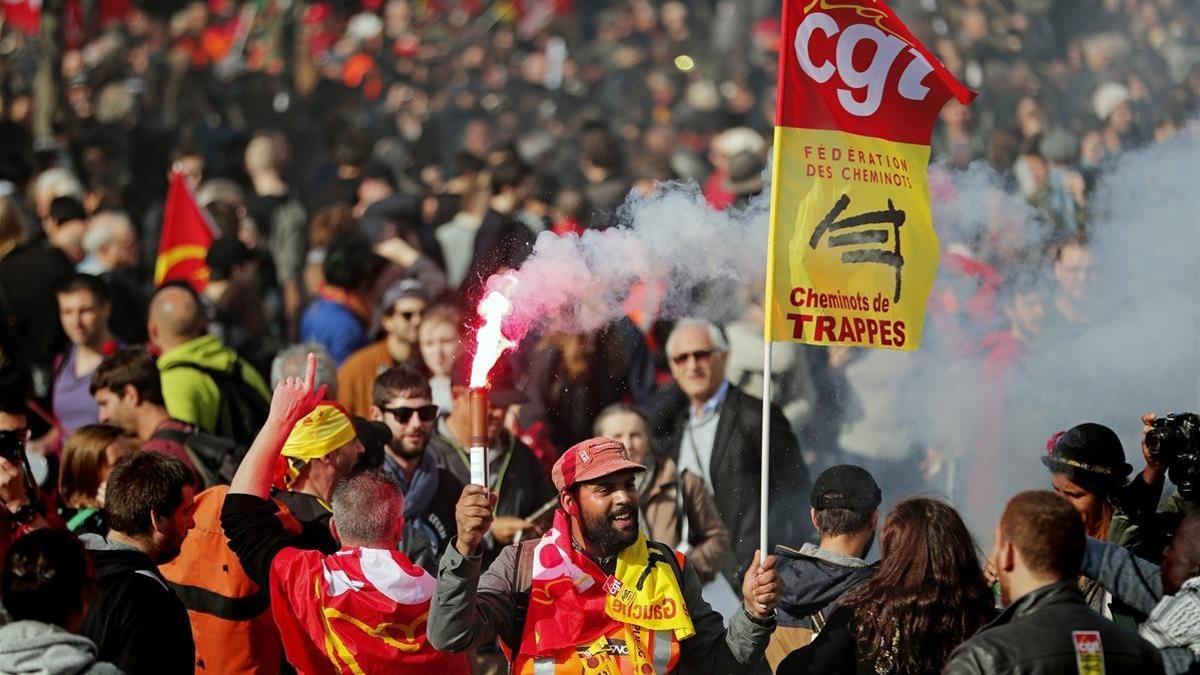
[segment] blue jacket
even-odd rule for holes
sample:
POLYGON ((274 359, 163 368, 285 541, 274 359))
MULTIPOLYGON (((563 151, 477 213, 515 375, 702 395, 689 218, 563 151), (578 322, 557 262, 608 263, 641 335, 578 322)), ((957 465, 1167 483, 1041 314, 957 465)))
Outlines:
POLYGON ((324 298, 318 298, 311 303, 301 319, 300 332, 301 341, 315 341, 327 347, 339 366, 355 351, 368 344, 367 330, 357 316, 346 306, 324 298))

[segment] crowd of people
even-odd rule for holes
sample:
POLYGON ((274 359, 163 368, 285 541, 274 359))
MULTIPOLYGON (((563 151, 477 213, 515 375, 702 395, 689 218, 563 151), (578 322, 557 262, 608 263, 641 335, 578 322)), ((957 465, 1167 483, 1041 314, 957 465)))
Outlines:
POLYGON ((650 288, 635 285, 620 319, 582 335, 538 328, 491 372, 486 430, 489 486, 471 485, 471 363, 478 300, 493 274, 520 267, 538 240, 628 225, 624 202, 694 181, 714 212, 759 213, 774 117, 780 8, 773 2, 619 0, 234 2, 97 0, 42 3, 41 36, 0 3, 0 496, 0 673, 685 672, 875 673, 1200 672, 1200 419, 1144 415, 1142 452, 1126 452, 1118 433, 1143 412, 1095 423, 1063 418, 1019 383, 1097 321, 1096 196, 1125 153, 1200 138, 1200 6, 1179 0, 1024 0, 891 3, 910 28, 979 97, 970 107, 947 103, 932 138, 931 192, 943 254, 921 352, 776 345, 770 373, 763 372, 761 276, 718 291, 733 299, 717 316, 682 317, 650 288), (154 283, 170 178, 180 175, 214 229, 204 284, 154 283), (769 512, 759 511, 762 387, 771 387, 769 512), (772 551, 758 550, 764 517, 772 551), (982 194, 961 186, 982 175, 982 194))

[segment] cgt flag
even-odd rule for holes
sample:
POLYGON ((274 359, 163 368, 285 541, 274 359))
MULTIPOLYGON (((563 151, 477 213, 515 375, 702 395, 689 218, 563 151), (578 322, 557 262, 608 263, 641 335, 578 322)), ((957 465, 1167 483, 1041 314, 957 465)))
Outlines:
POLYGON ((206 255, 214 239, 213 230, 204 211, 197 204, 185 177, 180 171, 174 170, 171 176, 164 212, 154 279, 157 287, 168 281, 186 280, 198 293, 207 285, 210 271, 206 263, 206 255))
POLYGON ((920 345, 926 302, 937 270, 938 241, 932 226, 926 173, 932 127, 941 107, 952 96, 965 104, 974 98, 912 34, 881 0, 784 0, 779 71, 767 276, 765 334, 766 340, 913 350, 920 345))

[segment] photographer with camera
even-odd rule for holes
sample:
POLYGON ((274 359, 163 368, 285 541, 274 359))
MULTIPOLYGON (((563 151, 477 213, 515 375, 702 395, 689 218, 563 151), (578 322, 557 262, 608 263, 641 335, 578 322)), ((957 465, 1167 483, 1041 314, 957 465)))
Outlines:
POLYGON ((9 521, 13 540, 28 532, 47 526, 38 498, 38 491, 26 454, 26 446, 30 435, 24 401, 10 396, 0 396, 0 498, 5 510, 0 516, 9 521))
POLYGON ((1155 412, 1142 415, 1143 429, 1142 449, 1147 466, 1126 488, 1126 493, 1139 495, 1136 499, 1120 500, 1113 520, 1119 520, 1137 534, 1125 545, 1137 556, 1156 563, 1163 561, 1163 553, 1185 516, 1200 514, 1200 416, 1189 412, 1172 414, 1159 418, 1155 412), (1177 491, 1159 506, 1165 478, 1169 478, 1177 491))

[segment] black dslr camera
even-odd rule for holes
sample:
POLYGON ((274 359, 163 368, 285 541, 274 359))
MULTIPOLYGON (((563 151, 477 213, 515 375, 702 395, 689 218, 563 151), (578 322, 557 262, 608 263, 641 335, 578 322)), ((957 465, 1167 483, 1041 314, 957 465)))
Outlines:
POLYGON ((1178 413, 1154 420, 1152 428, 1146 432, 1145 443, 1150 455, 1167 467, 1169 478, 1176 486, 1183 497, 1189 501, 1196 501, 1200 496, 1200 416, 1194 413, 1178 413))
POLYGON ((25 460, 24 453, 25 448, 27 431, 0 430, 0 457, 18 466, 22 466, 25 460))

